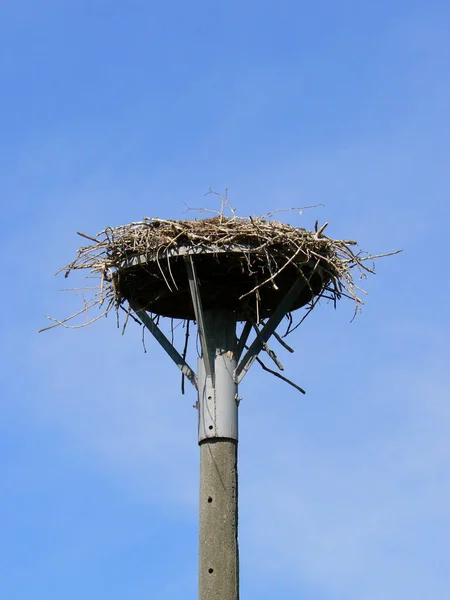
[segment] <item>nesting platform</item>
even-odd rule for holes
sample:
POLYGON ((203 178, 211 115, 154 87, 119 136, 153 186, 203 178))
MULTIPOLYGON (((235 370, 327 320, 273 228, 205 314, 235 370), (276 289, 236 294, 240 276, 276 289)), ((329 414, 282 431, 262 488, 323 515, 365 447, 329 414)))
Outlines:
POLYGON ((179 319, 194 319, 194 315, 186 266, 186 258, 192 257, 198 279, 203 310, 229 309, 234 312, 237 320, 245 321, 251 315, 263 318, 269 317, 298 278, 304 279, 304 287, 291 309, 297 309, 309 303, 314 296, 319 294, 330 277, 327 273, 326 265, 317 265, 317 260, 308 259, 307 255, 298 256, 295 264, 288 264, 275 278, 251 293, 254 288, 271 277, 266 258, 252 252, 251 248, 235 245, 225 249, 213 245, 202 247, 192 247, 182 246, 174 249, 133 256, 126 259, 114 275, 114 284, 118 295, 124 299, 137 301, 145 310, 157 315, 179 319), (303 263, 300 270, 299 263, 303 263))
POLYGON ((66 277, 73 271, 84 270, 90 280, 97 278, 98 284, 79 289, 84 297, 81 310, 63 320, 49 318, 54 324, 48 328, 63 325, 82 314, 89 318, 79 326, 87 326, 113 310, 130 312, 132 304, 154 315, 178 319, 195 320, 191 291, 194 276, 197 294, 205 311, 222 309, 233 310, 238 321, 256 322, 271 317, 285 298, 289 298, 288 315, 307 304, 309 314, 321 297, 334 303, 344 297, 352 299, 357 313, 363 303, 357 293, 360 289, 353 282, 353 270, 363 279, 367 273, 374 273, 374 259, 397 253, 372 256, 362 252, 355 241, 333 239, 324 233, 327 223, 309 230, 262 217, 227 217, 221 213, 215 217, 199 220, 169 220, 152 217, 120 226, 106 228, 94 237, 77 232, 91 243, 78 250, 76 258, 62 270, 66 277), (95 307, 101 308, 101 314, 93 317, 87 314, 95 307))

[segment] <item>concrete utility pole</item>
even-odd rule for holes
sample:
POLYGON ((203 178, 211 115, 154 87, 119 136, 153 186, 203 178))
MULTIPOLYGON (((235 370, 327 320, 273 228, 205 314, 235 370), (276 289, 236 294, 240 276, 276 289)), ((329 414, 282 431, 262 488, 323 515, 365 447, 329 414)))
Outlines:
POLYGON ((233 311, 206 311, 204 318, 206 341, 210 356, 202 355, 198 361, 200 473, 199 582, 198 600, 239 600, 239 564, 237 531, 238 521, 238 482, 237 469, 238 423, 238 406, 237 385, 234 379, 236 364, 236 323, 233 311))

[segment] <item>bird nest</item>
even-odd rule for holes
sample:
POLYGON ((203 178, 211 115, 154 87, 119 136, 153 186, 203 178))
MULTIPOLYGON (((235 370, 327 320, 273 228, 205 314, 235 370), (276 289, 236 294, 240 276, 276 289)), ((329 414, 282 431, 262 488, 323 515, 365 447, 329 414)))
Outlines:
POLYGON ((75 260, 62 270, 66 277, 73 271, 82 269, 98 279, 97 285, 86 289, 82 310, 64 320, 51 319, 54 326, 80 327, 89 324, 113 310, 123 309, 129 313, 128 302, 133 301, 154 315, 191 320, 194 316, 185 260, 193 261, 200 286, 200 295, 204 310, 223 308, 234 311, 237 320, 251 320, 258 322, 271 315, 290 288, 300 278, 304 283, 303 290, 291 307, 291 311, 306 305, 309 312, 322 297, 335 303, 344 296, 353 300, 356 313, 363 303, 360 294, 363 290, 354 283, 354 272, 362 279, 368 273, 374 273, 374 259, 385 255, 371 256, 361 252, 354 241, 333 239, 324 233, 328 223, 319 227, 317 221, 314 230, 295 227, 278 221, 260 217, 242 218, 220 214, 216 217, 199 220, 169 220, 151 218, 121 226, 107 228, 94 237, 78 233, 92 243, 79 249, 75 260), (79 325, 71 325, 67 322, 96 306, 102 309, 100 314, 79 325))

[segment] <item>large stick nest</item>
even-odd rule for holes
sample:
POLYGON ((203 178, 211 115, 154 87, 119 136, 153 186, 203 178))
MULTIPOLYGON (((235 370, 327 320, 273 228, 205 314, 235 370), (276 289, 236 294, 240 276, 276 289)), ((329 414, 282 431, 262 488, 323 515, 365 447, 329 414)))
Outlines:
POLYGON ((123 309, 129 312, 128 301, 133 300, 153 314, 175 318, 194 319, 185 263, 186 256, 192 257, 198 277, 203 309, 227 308, 234 311, 238 320, 252 320, 258 322, 270 315, 296 280, 301 277, 305 283, 303 292, 291 310, 307 305, 310 311, 320 298, 327 298, 335 304, 342 296, 354 300, 355 314, 363 303, 358 293, 363 292, 354 282, 353 272, 361 278, 374 271, 373 259, 386 255, 370 256, 360 251, 354 241, 333 239, 324 234, 327 223, 320 227, 317 222, 313 231, 260 217, 243 218, 220 216, 201 220, 168 220, 151 218, 121 226, 106 228, 95 237, 79 234, 93 243, 79 249, 75 260, 62 270, 67 278, 71 271, 82 269, 89 272, 89 277, 98 277, 98 284, 87 289, 82 310, 62 321, 51 319, 55 325, 69 326, 68 321, 96 306, 103 308, 101 314, 76 327, 83 326, 103 316, 113 309, 123 309))

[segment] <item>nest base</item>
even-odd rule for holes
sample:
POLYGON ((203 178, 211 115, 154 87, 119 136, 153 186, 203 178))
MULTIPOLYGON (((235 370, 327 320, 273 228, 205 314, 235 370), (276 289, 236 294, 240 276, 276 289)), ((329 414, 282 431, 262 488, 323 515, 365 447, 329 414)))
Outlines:
POLYGON ((291 309, 297 309, 309 303, 313 297, 321 292, 325 282, 329 279, 322 268, 316 266, 318 261, 308 261, 306 257, 301 269, 296 265, 289 265, 278 274, 273 285, 269 283, 259 288, 256 293, 242 298, 256 286, 271 276, 267 271, 267 263, 252 256, 251 271, 249 275, 249 263, 244 253, 240 252, 194 253, 187 249, 184 253, 157 259, 153 255, 132 257, 114 275, 114 284, 118 295, 122 298, 136 301, 146 310, 157 315, 179 319, 195 319, 185 261, 185 255, 195 254, 194 262, 200 288, 201 299, 204 310, 222 309, 233 310, 238 321, 246 321, 250 315, 256 315, 260 318, 265 318, 270 316, 294 283, 299 277, 305 279, 305 287, 291 309))

